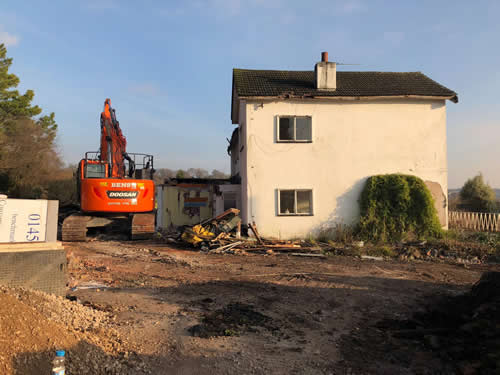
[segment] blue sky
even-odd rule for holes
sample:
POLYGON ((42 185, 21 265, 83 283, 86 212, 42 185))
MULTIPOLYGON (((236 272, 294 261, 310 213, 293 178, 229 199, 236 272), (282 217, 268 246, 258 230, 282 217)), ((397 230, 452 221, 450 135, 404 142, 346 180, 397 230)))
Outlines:
POLYGON ((481 170, 491 186, 500 187, 500 127, 498 97, 500 85, 500 22, 500 1, 379 1, 373 0, 319 1, 269 0, 129 1, 107 0, 37 1, 3 0, 0 6, 0 42, 7 43, 9 56, 15 59, 11 70, 21 78, 21 89, 33 88, 36 94, 35 101, 46 113, 55 112, 59 127, 59 147, 66 162, 77 162, 85 151, 98 149, 100 115, 105 97, 111 97, 131 152, 149 152, 155 155, 157 167, 180 168, 199 167, 229 171, 226 137, 231 134, 230 108, 232 68, 308 70, 319 60, 321 51, 329 51, 330 60, 361 65, 340 67, 344 70, 421 71, 458 93, 460 103, 447 103, 449 187, 459 187, 469 177, 481 170))

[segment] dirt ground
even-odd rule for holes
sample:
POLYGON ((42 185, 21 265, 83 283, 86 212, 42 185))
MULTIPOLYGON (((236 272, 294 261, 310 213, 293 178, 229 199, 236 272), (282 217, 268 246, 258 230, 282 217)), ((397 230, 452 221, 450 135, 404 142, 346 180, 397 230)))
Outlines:
POLYGON ((397 353, 387 353, 383 346, 388 336, 376 326, 381 321, 405 319, 442 296, 454 295, 464 292, 487 270, 500 270, 498 265, 459 265, 430 262, 378 261, 336 256, 323 259, 274 255, 214 255, 174 248, 153 242, 94 241, 85 243, 64 243, 69 255, 70 295, 84 305, 112 314, 115 327, 131 346, 131 350, 142 359, 154 374, 353 374, 375 373, 386 374, 436 373, 443 365, 429 348, 400 347, 397 353), (87 289, 96 283, 107 287, 87 289))

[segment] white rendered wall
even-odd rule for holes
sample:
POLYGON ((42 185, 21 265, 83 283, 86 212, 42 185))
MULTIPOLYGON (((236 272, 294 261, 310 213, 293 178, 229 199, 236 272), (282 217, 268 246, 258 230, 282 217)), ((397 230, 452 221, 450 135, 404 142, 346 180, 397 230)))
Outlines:
POLYGON ((447 191, 446 108, 444 100, 386 99, 360 101, 326 100, 241 101, 239 113, 241 128, 240 145, 244 147, 240 154, 240 169, 242 180, 242 219, 244 224, 255 220, 261 235, 266 237, 289 238, 303 237, 336 223, 353 224, 359 219, 358 199, 367 177, 378 174, 399 173, 415 175, 425 180, 440 183, 444 195, 447 191), (276 124, 278 115, 312 116, 312 143, 276 143, 276 124), (313 189, 313 216, 277 216, 277 189, 313 189))

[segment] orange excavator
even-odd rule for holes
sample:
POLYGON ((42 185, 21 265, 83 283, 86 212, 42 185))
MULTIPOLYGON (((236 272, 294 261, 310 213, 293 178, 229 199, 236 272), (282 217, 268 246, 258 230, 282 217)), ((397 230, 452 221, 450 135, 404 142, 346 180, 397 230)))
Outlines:
POLYGON ((80 161, 76 172, 77 188, 81 212, 70 215, 63 221, 62 230, 62 241, 85 241, 88 229, 106 227, 107 230, 123 232, 128 232, 133 240, 151 237, 155 230, 155 188, 153 180, 153 155, 126 153, 126 139, 123 135, 110 100, 106 98, 100 120, 101 134, 100 150, 96 152, 87 152, 84 159, 80 161))

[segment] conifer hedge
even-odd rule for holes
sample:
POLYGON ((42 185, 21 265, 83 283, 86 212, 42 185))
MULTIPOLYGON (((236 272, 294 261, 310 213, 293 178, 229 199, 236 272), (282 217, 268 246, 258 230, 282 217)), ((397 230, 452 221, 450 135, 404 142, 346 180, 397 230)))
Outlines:
POLYGON ((360 198, 360 212, 359 235, 366 240, 388 242, 400 240, 410 235, 415 235, 420 238, 429 236, 434 237, 439 237, 443 234, 431 194, 423 181, 418 177, 400 174, 375 175, 368 179, 360 198))

